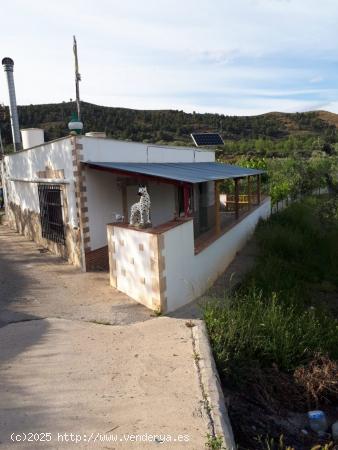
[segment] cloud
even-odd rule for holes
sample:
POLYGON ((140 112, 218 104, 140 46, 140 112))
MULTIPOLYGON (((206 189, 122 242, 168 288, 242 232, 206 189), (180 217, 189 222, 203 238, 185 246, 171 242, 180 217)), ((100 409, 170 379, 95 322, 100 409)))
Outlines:
POLYGON ((214 49, 216 50, 206 50, 202 51, 192 52, 190 58, 192 62, 204 64, 209 64, 207 65, 214 64, 219 65, 232 63, 240 56, 239 51, 235 49, 231 50, 220 50, 214 49))
MULTIPOLYGON (((72 35, 77 34, 82 79, 81 98, 101 104, 142 108, 169 108, 202 111, 250 114, 272 110, 297 110, 312 109, 320 105, 335 105, 337 88, 336 70, 338 50, 338 10, 335 0, 254 0, 184 0, 123 0, 98 0, 91 2, 61 0, 53 2, 13 0, 2 5, 2 12, 6 20, 2 25, 2 54, 14 58, 18 103, 40 103, 67 100, 74 95, 72 35)), ((5 82, 3 73, 0 83, 3 87, 5 82)), ((3 89, 0 94, 6 100, 6 94, 3 89)))
POLYGON ((317 109, 322 110, 331 111, 329 112, 337 113, 338 115, 338 101, 331 101, 331 102, 324 104, 319 105, 317 109))
POLYGON ((316 76, 310 79, 310 83, 320 83, 324 80, 322 76, 316 76))

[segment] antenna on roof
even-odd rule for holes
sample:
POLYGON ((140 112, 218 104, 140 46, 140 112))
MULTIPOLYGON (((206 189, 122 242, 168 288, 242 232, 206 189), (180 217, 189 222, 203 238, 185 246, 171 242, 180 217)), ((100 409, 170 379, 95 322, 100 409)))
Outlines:
POLYGON ((79 72, 78 64, 77 45, 76 37, 74 35, 73 37, 73 48, 75 63, 75 76, 76 94, 76 98, 77 110, 78 120, 81 121, 80 102, 79 82, 81 81, 81 76, 79 72))

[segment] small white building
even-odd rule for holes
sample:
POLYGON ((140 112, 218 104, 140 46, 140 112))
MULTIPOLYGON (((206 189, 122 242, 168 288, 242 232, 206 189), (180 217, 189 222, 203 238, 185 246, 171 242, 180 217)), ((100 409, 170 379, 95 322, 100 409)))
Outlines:
MULTIPOLYGON (((216 163, 214 151, 195 148, 160 146, 87 136, 68 136, 5 156, 2 162, 5 203, 10 226, 83 270, 109 270, 111 285, 153 310, 172 311, 201 295, 225 269, 249 237, 260 218, 266 218, 270 212, 270 199, 260 196, 260 171, 216 163), (146 185, 151 199, 151 228, 138 228, 129 225, 130 206, 138 200, 137 191, 140 183, 146 185), (225 179, 234 184, 233 193, 226 193, 221 185, 225 179), (123 216, 124 220, 113 224, 113 217, 123 216)), ((31 142, 28 131, 27 142, 31 142)), ((39 135, 35 130, 34 139, 39 135)))

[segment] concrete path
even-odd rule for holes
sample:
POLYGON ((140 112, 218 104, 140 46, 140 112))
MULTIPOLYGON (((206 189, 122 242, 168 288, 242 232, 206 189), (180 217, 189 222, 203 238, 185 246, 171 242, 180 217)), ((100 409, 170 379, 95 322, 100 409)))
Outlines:
POLYGON ((8 325, 0 329, 0 394, 0 432, 1 448, 106 448, 147 449, 156 448, 163 438, 174 441, 163 444, 163 448, 174 449, 203 449, 208 431, 193 357, 190 329, 183 322, 163 317, 154 320, 127 326, 106 326, 62 319, 46 319, 8 325), (41 433, 51 433, 52 442, 11 443, 11 434, 20 438, 26 433, 38 433, 38 439, 47 438, 41 433), (79 444, 62 443, 65 433, 78 435, 79 444), (157 442, 139 442, 147 435, 158 435, 157 442), (138 442, 130 441, 137 435, 138 442))
POLYGON ((47 253, 40 253, 35 245, 4 227, 0 227, 0 317, 2 326, 0 330, 0 447, 6 449, 84 448, 127 449, 146 449, 157 448, 202 450, 205 446, 208 423, 193 352, 192 334, 184 319, 151 316, 148 310, 109 288, 106 274, 83 274, 47 253))

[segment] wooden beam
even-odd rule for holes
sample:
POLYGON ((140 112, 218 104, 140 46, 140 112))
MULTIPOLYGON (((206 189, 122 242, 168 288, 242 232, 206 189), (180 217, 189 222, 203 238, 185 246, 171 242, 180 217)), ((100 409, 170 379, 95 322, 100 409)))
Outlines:
POLYGON ((184 205, 184 212, 185 217, 189 217, 190 215, 189 205, 190 195, 190 189, 188 185, 186 183, 183 187, 184 205))
POLYGON ((259 175, 261 174, 257 175, 257 204, 259 205, 261 202, 261 175, 259 175))
POLYGON ((125 223, 128 223, 128 216, 127 199, 127 186, 124 184, 121 189, 122 189, 122 204, 124 220, 125 223))
POLYGON ((249 175, 247 178, 247 183, 248 183, 247 187, 248 203, 248 209, 250 210, 252 205, 251 198, 251 178, 249 175))
POLYGON ((215 227, 217 236, 219 233, 220 235, 221 230, 220 213, 220 193, 219 186, 220 182, 219 181, 215 181, 215 227))
POLYGON ((235 178, 234 180, 235 184, 235 215, 236 221, 239 217, 239 183, 240 179, 239 178, 235 178))

